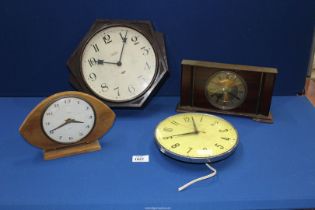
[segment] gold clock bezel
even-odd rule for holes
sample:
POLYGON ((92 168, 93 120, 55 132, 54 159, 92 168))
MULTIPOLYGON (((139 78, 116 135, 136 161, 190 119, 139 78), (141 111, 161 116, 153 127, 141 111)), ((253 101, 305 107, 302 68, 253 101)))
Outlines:
POLYGON ((239 107, 243 104, 246 99, 248 91, 246 82, 245 81, 240 75, 235 72, 223 70, 224 71, 220 71, 216 72, 213 74, 208 78, 204 89, 205 89, 205 95, 209 103, 216 108, 217 108, 221 110, 231 110, 235 109, 239 107), (209 83, 219 74, 231 74, 236 76, 241 82, 245 92, 243 97, 242 97, 240 102, 233 106, 229 106, 219 105, 211 101, 209 93, 208 88, 209 83))

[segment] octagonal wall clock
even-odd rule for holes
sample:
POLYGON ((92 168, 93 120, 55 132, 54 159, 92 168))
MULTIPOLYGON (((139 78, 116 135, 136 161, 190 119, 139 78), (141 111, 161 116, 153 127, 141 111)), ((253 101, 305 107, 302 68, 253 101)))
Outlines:
POLYGON ((144 104, 153 93, 166 75, 168 70, 164 39, 162 34, 155 31, 152 25, 149 21, 102 20, 97 20, 92 26, 80 43, 69 59, 67 63, 70 73, 70 82, 72 86, 81 91, 94 95, 111 107, 142 107, 144 104))

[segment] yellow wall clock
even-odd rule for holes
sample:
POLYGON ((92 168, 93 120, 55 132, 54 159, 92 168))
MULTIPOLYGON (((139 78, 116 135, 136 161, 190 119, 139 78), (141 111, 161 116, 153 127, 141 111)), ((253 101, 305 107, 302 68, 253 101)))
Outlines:
MULTIPOLYGON (((156 128, 155 135, 156 143, 162 153, 175 159, 187 162, 200 163, 207 163, 214 162, 226 158, 234 152, 238 144, 238 134, 236 129, 227 121, 222 118, 213 115, 198 113, 184 113, 178 114, 169 117, 160 122, 156 128)), ((201 180, 215 175, 216 171, 208 164, 206 165, 215 172, 210 176, 202 177, 201 180)), ((179 190, 187 188, 183 186, 185 188, 179 188, 179 190)), ((192 181, 196 183, 196 180, 192 181)))

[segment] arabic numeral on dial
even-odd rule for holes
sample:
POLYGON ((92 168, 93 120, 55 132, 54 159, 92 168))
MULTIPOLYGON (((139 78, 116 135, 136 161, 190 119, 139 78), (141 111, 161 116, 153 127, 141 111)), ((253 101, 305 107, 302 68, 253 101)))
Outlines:
POLYGON ((54 134, 54 130, 50 130, 49 132, 50 134, 54 134))
POLYGON ((105 44, 110 44, 108 43, 112 42, 111 38, 109 34, 106 34, 103 36, 103 40, 105 44))
POLYGON ((53 114, 53 112, 48 112, 47 111, 46 116, 52 116, 53 114))
POLYGON ((143 50, 143 55, 148 55, 150 50, 150 48, 146 48, 145 46, 140 48, 142 49, 140 50, 143 50))
POLYGON ((176 126, 181 125, 176 121, 171 121, 171 124, 176 125, 176 126))
POLYGON ((144 70, 150 70, 151 69, 151 65, 150 67, 149 63, 146 62, 144 70))
POLYGON ((109 89, 108 85, 106 83, 102 83, 101 86, 102 92, 107 92, 109 89))
POLYGON ((214 126, 219 124, 219 122, 217 121, 214 122, 209 125, 214 126))
POLYGON ((190 117, 184 117, 184 121, 186 122, 190 122, 190 117))
POLYGON ((162 129, 164 130, 162 131, 168 132, 172 132, 174 130, 171 128, 166 127, 162 129))
POLYGON ((97 44, 94 44, 92 45, 95 52, 99 52, 99 49, 97 44))
POLYGON ((138 37, 139 36, 135 36, 131 37, 131 40, 134 44, 135 45, 139 44, 138 37))
POLYGON ((174 137, 172 136, 166 136, 168 137, 163 137, 164 140, 172 139, 174 137))
POLYGON ((128 91, 131 93, 135 93, 135 88, 131 85, 128 86, 128 91))
POLYGON ((221 145, 216 143, 215 146, 219 148, 219 149, 223 149, 225 148, 221 145))
POLYGON ((117 87, 113 89, 117 91, 117 96, 120 96, 119 87, 117 87))
POLYGON ((97 63, 97 60, 95 58, 92 58, 88 59, 88 62, 90 66, 91 67, 97 63))
POLYGON ((181 144, 177 143, 171 146, 172 148, 176 148, 180 146, 180 145, 181 144))
POLYGON ((141 75, 136 78, 143 80, 141 81, 147 82, 147 81, 143 75, 141 75))
POLYGON ((69 140, 73 140, 73 137, 68 137, 69 140))
POLYGON ((95 73, 91 73, 89 74, 89 78, 91 81, 95 81, 97 78, 96 74, 95 73))
POLYGON ((127 30, 123 36, 122 32, 119 33, 120 36, 123 42, 126 42, 127 40, 127 35, 128 31, 127 30))

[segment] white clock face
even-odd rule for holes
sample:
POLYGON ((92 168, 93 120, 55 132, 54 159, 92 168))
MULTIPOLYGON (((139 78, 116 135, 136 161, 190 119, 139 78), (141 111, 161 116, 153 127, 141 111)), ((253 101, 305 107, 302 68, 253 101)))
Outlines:
POLYGON ((42 122, 42 126, 47 136, 51 138, 51 139, 60 143, 73 143, 79 141, 89 134, 92 129, 94 125, 95 120, 95 116, 93 108, 85 101, 81 99, 73 97, 67 97, 58 100, 51 104, 46 110, 43 115, 42 122))
POLYGON ((143 94, 151 84, 155 76, 157 63, 156 62, 156 54, 151 44, 142 33, 130 28, 117 26, 118 27, 111 27, 101 30, 90 39, 83 52, 81 60, 82 70, 82 74, 87 84, 94 93, 103 99, 116 102, 122 102, 131 100, 143 94))

